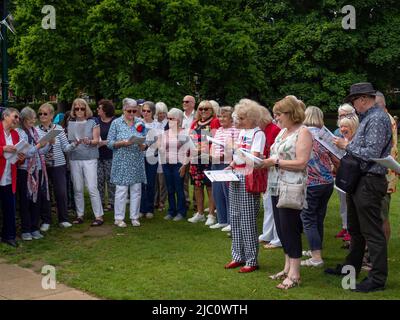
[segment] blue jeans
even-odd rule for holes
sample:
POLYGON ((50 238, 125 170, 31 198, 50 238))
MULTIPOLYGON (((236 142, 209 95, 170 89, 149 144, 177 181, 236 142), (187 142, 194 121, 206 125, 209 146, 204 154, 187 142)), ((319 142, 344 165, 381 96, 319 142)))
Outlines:
POLYGON ((147 184, 142 183, 141 203, 140 208, 140 212, 145 214, 148 213, 154 213, 154 206, 155 188, 155 184, 157 172, 158 163, 154 164, 149 164, 145 159, 145 168, 147 184))
POLYGON ((169 205, 167 214, 173 217, 179 214, 185 217, 186 215, 186 203, 184 191, 184 178, 179 176, 179 170, 182 165, 179 163, 177 164, 163 164, 162 166, 165 178, 167 188, 168 196, 168 201, 169 205))
POLYGON ((307 187, 307 200, 308 208, 302 210, 301 214, 301 218, 303 223, 303 229, 309 243, 309 247, 311 251, 322 250, 323 237, 324 225, 324 220, 326 215, 327 209, 327 205, 333 191, 333 183, 328 184, 315 186, 307 187))
MULTIPOLYGON (((218 223, 223 224, 230 224, 229 209, 229 182, 212 182, 212 192, 217 210, 217 215, 218 223)), ((222 170, 228 166, 227 164, 213 164, 210 170, 222 170)))

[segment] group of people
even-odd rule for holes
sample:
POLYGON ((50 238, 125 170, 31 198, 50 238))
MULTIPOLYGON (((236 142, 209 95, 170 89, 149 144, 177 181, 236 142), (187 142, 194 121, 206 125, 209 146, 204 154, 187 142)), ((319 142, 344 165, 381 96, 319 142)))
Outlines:
MULTIPOLYGON (((82 224, 85 218, 84 190, 86 185, 94 217, 91 226, 102 226, 104 210, 114 210, 114 225, 125 228, 126 205, 129 200, 129 216, 132 226, 139 227, 141 218, 153 219, 156 208, 163 209, 168 198, 165 220, 179 221, 186 219, 192 223, 204 222, 209 228, 232 232, 232 260, 224 266, 228 269, 239 268, 240 274, 258 270, 258 251, 260 242, 266 242, 265 248, 283 247, 285 259, 283 269, 269 278, 282 281, 276 288, 286 290, 300 285, 300 266, 319 267, 324 264, 322 256, 325 218, 328 202, 333 192, 335 173, 341 161, 316 138, 324 124, 323 112, 318 107, 308 106, 294 96, 287 96, 273 105, 273 117, 265 107, 250 99, 242 99, 234 107, 220 106, 213 100, 200 101, 196 110, 195 97, 188 95, 182 99, 182 109, 174 108, 168 109, 165 103, 125 98, 122 103, 122 115, 116 118, 114 104, 109 100, 99 100, 96 118, 85 100, 75 98, 70 112, 66 113, 61 124, 54 124, 54 108, 46 102, 36 112, 28 106, 20 111, 10 108, 4 110, 0 124, 0 198, 3 216, 2 241, 16 247, 16 195, 18 193, 22 240, 41 239, 51 225, 51 199, 54 198, 60 227, 71 227, 67 210, 72 204, 77 214, 72 224, 82 224), (225 170, 235 176, 225 181, 211 181, 205 172, 210 170, 225 170), (263 234, 258 235, 257 222, 262 193, 264 206, 263 234), (190 202, 189 179, 194 187, 194 215, 187 219, 190 202), (61 131, 53 140, 43 139, 52 129, 61 131), (303 231, 308 241, 310 250, 303 251, 301 237, 303 231), (24 140, 28 146, 24 151, 17 148, 19 140, 24 140), (208 206, 206 210, 204 190, 208 192, 208 206)), ((395 192, 396 174, 373 162, 370 158, 382 158, 390 154, 397 156, 397 137, 394 120, 387 112, 383 95, 366 82, 352 86, 344 104, 339 107, 338 129, 333 144, 362 159, 362 175, 355 192, 347 194, 338 189, 343 227, 337 236, 350 242, 350 252, 344 264, 352 265, 359 274, 367 247, 371 266, 369 277, 356 286, 356 291, 366 292, 383 289, 387 278, 387 241, 390 235, 389 214, 390 194, 395 192)), ((341 275, 343 264, 325 272, 341 275)))

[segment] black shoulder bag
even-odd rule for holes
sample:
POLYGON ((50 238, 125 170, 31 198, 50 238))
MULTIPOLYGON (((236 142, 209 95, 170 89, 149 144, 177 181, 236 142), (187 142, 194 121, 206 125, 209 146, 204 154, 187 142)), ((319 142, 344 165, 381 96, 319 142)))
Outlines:
POLYGON ((347 193, 351 194, 355 192, 359 181, 362 174, 361 163, 362 160, 347 152, 340 161, 340 165, 337 171, 336 178, 335 182, 336 186, 347 193))

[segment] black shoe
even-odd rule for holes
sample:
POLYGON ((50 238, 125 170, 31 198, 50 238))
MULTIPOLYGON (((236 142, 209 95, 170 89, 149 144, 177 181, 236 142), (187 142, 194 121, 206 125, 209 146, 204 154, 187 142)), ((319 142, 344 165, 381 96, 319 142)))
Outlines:
POLYGON ((346 274, 342 272, 343 265, 341 264, 337 264, 336 268, 328 268, 323 271, 327 274, 341 276, 346 274))
POLYGON ((355 289, 351 289, 351 291, 358 292, 366 293, 370 292, 381 291, 385 289, 385 286, 383 285, 377 284, 367 277, 365 279, 358 284, 357 284, 355 289))
POLYGON ((2 242, 11 246, 15 248, 18 247, 18 243, 14 240, 2 240, 2 242))

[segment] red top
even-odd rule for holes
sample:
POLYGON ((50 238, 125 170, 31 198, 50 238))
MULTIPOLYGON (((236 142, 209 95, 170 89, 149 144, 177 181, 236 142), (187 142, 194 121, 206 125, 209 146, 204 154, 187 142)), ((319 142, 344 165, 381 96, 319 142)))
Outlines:
MULTIPOLYGON (((212 136, 214 136, 217 129, 221 126, 218 118, 214 116, 209 124, 210 130, 212 134, 212 136)), ((197 124, 199 120, 194 120, 191 125, 190 129, 192 130, 196 129, 197 125, 197 124)))
MULTIPOLYGON (((3 155, 3 148, 6 144, 6 140, 3 125, 1 120, 0 122, 0 179, 2 178, 5 168, 6 164, 6 160, 3 155)), ((16 191, 17 169, 17 163, 11 165, 12 189, 12 192, 15 193, 16 191)), ((10 132, 12 139, 14 145, 18 143, 19 141, 19 136, 17 132, 11 128, 10 132)))
POLYGON ((265 146, 266 150, 264 150, 264 154, 268 159, 270 152, 270 148, 274 142, 276 137, 279 133, 281 129, 276 125, 271 122, 265 127, 264 132, 264 133, 266 137, 266 142, 265 146))

